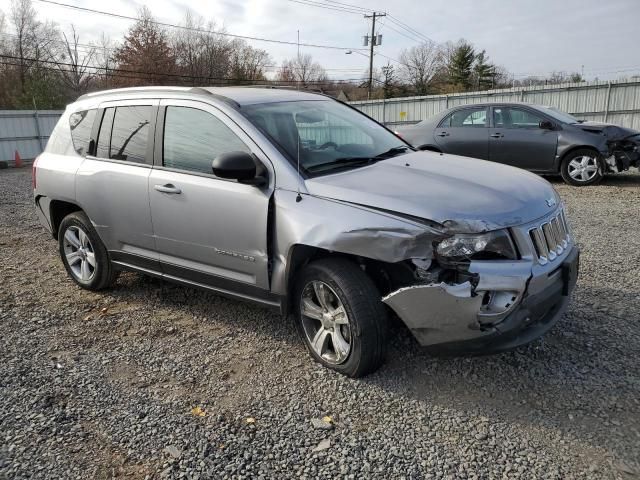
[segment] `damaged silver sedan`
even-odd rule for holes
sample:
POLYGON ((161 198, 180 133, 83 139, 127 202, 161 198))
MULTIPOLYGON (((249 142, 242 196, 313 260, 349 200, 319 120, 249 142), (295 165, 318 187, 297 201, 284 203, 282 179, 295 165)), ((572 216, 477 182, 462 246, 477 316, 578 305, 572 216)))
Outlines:
POLYGON ((88 94, 68 107, 34 167, 34 192, 37 214, 59 243, 62 261, 71 279, 83 288, 98 290, 113 284, 120 270, 131 270, 258 303, 292 317, 314 360, 343 374, 356 377, 375 371, 384 361, 388 316, 398 316, 422 345, 448 351, 482 353, 502 351, 530 342, 552 327, 565 310, 577 279, 579 254, 561 200, 550 184, 536 175, 509 166, 414 149, 379 124, 350 107, 321 95, 286 90, 253 88, 139 88, 88 94))

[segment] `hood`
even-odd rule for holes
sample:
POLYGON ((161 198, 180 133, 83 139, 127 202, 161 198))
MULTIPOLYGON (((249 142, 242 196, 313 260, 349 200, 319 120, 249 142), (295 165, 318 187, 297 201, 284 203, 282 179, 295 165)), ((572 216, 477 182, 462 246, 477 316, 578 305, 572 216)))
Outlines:
POLYGON ((640 131, 635 130, 628 128, 615 125, 597 122, 585 122, 577 124, 572 124, 577 128, 591 133, 602 134, 610 141, 619 141, 631 136, 640 134, 640 131))
POLYGON ((368 166, 306 180, 305 184, 311 195, 343 201, 429 220, 442 224, 451 232, 482 232, 527 223, 551 212, 560 201, 552 186, 545 180, 527 171, 495 163, 464 157, 422 151, 407 154, 381 161, 368 166))

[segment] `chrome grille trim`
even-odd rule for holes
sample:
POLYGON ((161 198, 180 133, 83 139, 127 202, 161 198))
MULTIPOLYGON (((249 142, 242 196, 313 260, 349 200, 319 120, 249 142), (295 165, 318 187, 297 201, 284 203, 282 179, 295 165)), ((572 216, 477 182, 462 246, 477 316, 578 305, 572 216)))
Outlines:
POLYGON ((536 227, 529 229, 529 236, 532 242, 540 264, 545 264, 553 261, 561 255, 567 248, 571 241, 571 237, 566 218, 562 208, 556 214, 548 218, 542 223, 536 227))

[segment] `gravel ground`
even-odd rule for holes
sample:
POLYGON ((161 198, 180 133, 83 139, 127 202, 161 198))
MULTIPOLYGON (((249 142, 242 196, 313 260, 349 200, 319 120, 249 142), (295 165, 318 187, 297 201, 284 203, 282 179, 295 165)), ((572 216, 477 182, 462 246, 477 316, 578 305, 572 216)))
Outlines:
POLYGON ((438 358, 421 349, 402 326, 392 328, 387 364, 377 373, 361 380, 350 380, 312 363, 289 322, 260 308, 133 274, 122 274, 115 289, 97 294, 78 289, 66 276, 53 241, 37 222, 31 200, 29 169, 0 171, 0 478, 104 478, 121 477, 147 478, 638 478, 640 474, 640 295, 639 174, 609 177, 601 186, 579 189, 553 181, 568 205, 570 218, 582 249, 581 277, 569 312, 548 335, 528 346, 502 355, 470 358, 438 358))

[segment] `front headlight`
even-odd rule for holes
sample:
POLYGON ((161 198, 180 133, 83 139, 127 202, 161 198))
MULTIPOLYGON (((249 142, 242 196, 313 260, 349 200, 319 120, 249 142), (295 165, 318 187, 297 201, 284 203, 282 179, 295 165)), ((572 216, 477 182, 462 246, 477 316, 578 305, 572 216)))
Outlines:
POLYGON ((506 230, 500 230, 481 234, 458 234, 444 240, 437 244, 436 249, 437 255, 455 261, 466 260, 517 259, 517 253, 513 243, 509 234, 506 230))

